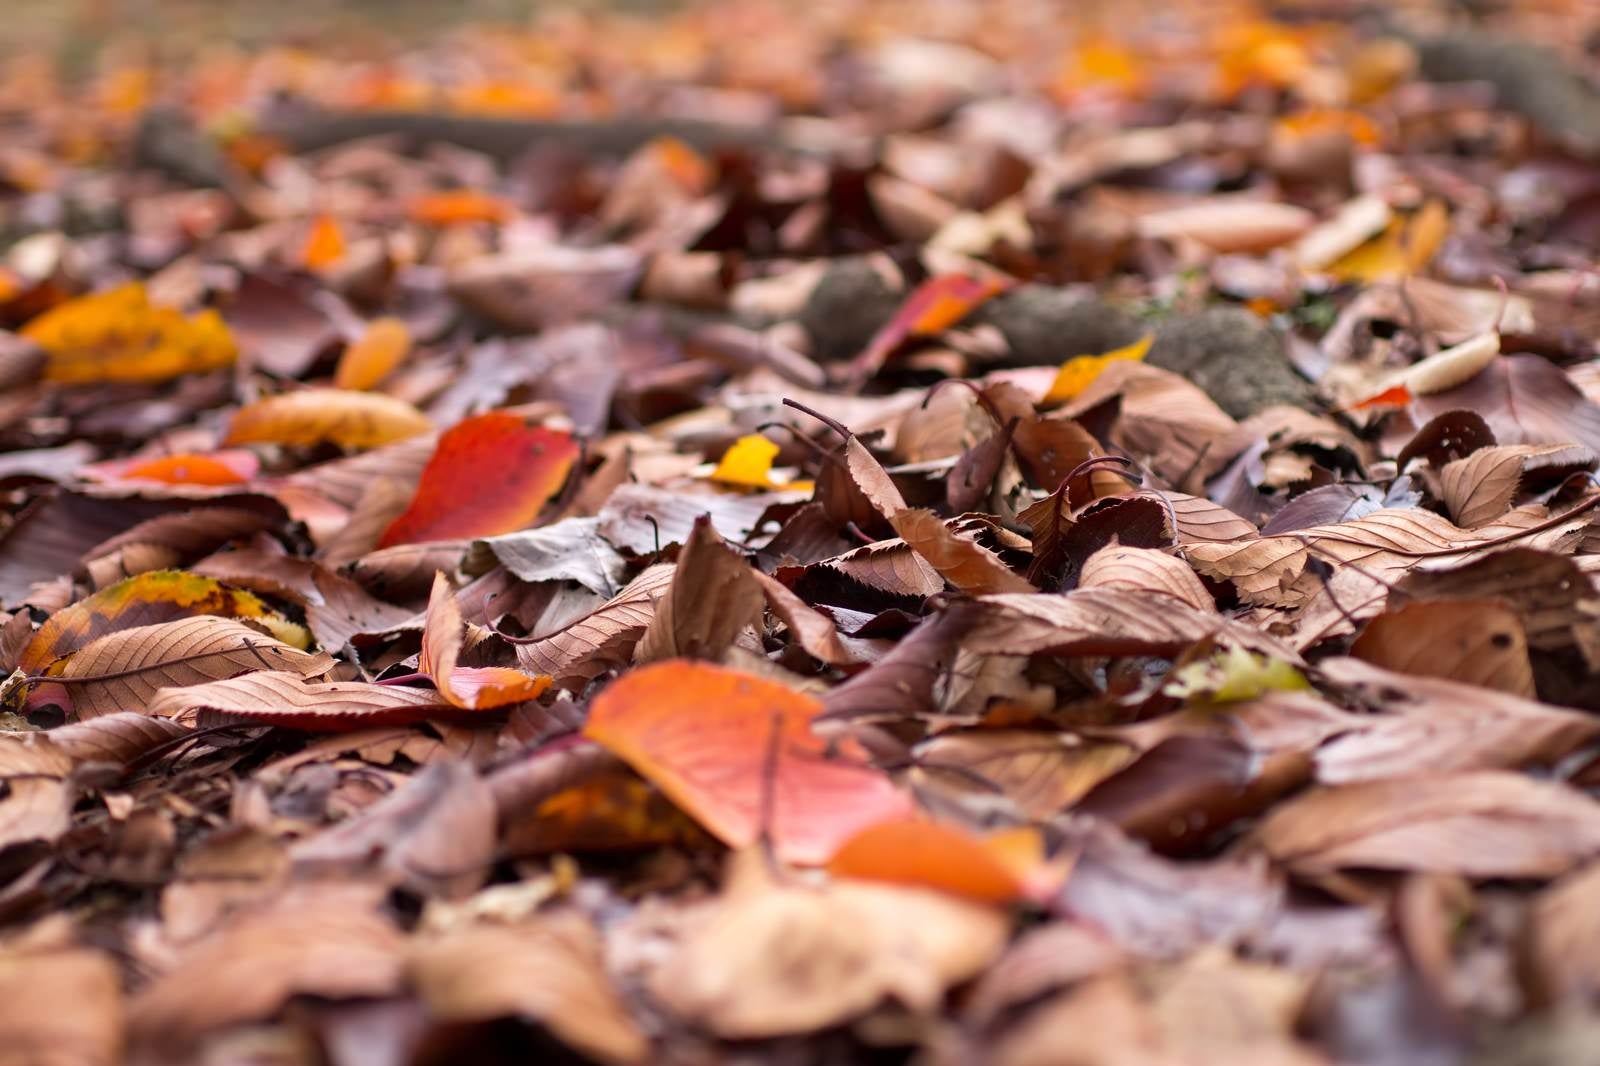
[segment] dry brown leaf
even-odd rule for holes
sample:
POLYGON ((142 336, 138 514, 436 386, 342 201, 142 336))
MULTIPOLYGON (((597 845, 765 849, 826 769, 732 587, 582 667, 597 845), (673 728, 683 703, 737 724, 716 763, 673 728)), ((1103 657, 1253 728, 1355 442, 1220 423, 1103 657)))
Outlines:
POLYGON ((813 886, 777 883, 756 867, 760 857, 746 853, 719 898, 681 911, 678 947, 649 978, 650 991, 674 1013, 727 1039, 751 1039, 807 1032, 847 1022, 888 999, 919 1015, 936 1008, 948 987, 973 976, 996 958, 1004 945, 1008 923, 1000 910, 926 889, 844 880, 813 886))
POLYGON ((1594 470, 1598 460, 1594 452, 1581 445, 1508 445, 1478 449, 1468 456, 1445 464, 1439 473, 1443 500, 1452 518, 1463 528, 1476 528, 1500 518, 1511 509, 1520 493, 1558 486, 1573 475, 1594 470))
POLYGON ((1525 634, 1516 612, 1494 601, 1414 601, 1392 608, 1368 623, 1349 651, 1355 657, 1400 673, 1441 678, 1476 685, 1528 698, 1535 696, 1535 685, 1525 634))
POLYGON ((489 875, 495 852, 496 801, 488 785, 468 763, 444 759, 430 764, 408 779, 402 787, 345 822, 296 843, 289 852, 297 870, 318 876, 371 874, 424 895, 461 898, 480 888, 489 875))
POLYGON ((910 781, 918 790, 936 788, 997 794, 1006 798, 1028 819, 1045 820, 1067 809, 1101 781, 1124 767, 1136 756, 1135 748, 1119 742, 1090 740, 1068 734, 1008 729, 944 733, 921 744, 913 751, 916 769, 910 781))
POLYGON ((333 666, 331 655, 298 650, 238 620, 203 615, 108 633, 71 655, 57 675, 80 719, 146 708, 159 688, 178 688, 229 678, 253 671, 275 671, 307 678, 327 673, 333 666))
POLYGON ((1569 539, 1588 522, 1585 511, 1570 509, 1548 516, 1515 511, 1501 522, 1467 532, 1435 513, 1420 510, 1384 509, 1352 521, 1313 527, 1286 535, 1228 544, 1185 544, 1183 554, 1203 577, 1230 581, 1243 599, 1256 604, 1291 607, 1303 605, 1321 588, 1320 581, 1305 571, 1308 560, 1313 558, 1339 565, 1359 565, 1366 574, 1389 580, 1425 559, 1455 558, 1464 562, 1473 552, 1514 543, 1529 547, 1552 547, 1569 539))
POLYGON ((406 938, 381 911, 382 889, 376 886, 336 882, 315 882, 290 888, 264 904, 233 916, 222 928, 182 951, 165 974, 159 974, 130 1000, 128 1011, 132 1045, 152 1058, 169 1062, 191 1050, 206 1033, 234 1025, 272 1019, 294 995, 307 995, 330 999, 369 999, 397 994, 403 986, 406 938))
POLYGON ((1474 878, 1546 878, 1560 875, 1600 852, 1600 804, 1567 785, 1497 770, 1394 778, 1333 787, 1321 787, 1281 805, 1265 817, 1252 836, 1271 857, 1296 872, 1313 876, 1345 869, 1373 868, 1386 870, 1452 873, 1474 878))
POLYGON ((761 623, 764 596, 745 559, 730 548, 713 530, 708 518, 697 519, 678 558, 669 589, 659 600, 635 651, 635 661, 642 664, 675 657, 719 660, 746 628, 761 623))
POLYGON ((1005 565, 996 554, 977 542, 970 533, 956 530, 929 510, 908 508, 893 514, 891 521, 897 533, 954 587, 969 594, 1018 593, 1033 591, 1032 585, 1005 565))
POLYGON ((25 947, 0 949, 0 1032, 5 1033, 5 1047, 0 1052, 0 1061, 29 1066, 112 1066, 123 1061, 125 1012, 119 970, 110 954, 86 947, 34 948, 25 947))
POLYGON ((1106 587, 1153 592, 1172 597, 1199 611, 1215 610, 1215 602, 1188 565, 1166 552, 1154 549, 1110 545, 1092 553, 1079 572, 1078 588, 1106 587))
POLYGON ((588 615, 559 630, 528 643, 519 643, 515 651, 520 665, 531 672, 551 675, 559 686, 578 687, 629 661, 655 614, 658 602, 669 592, 676 568, 673 564, 659 564, 645 570, 614 597, 588 615))
POLYGON ((181 720, 248 721, 321 731, 333 731, 413 721, 451 714, 455 709, 434 691, 355 682, 311 683, 292 673, 260 672, 193 686, 159 689, 147 705, 148 714, 181 720))
POLYGON ((1318 665, 1328 679, 1355 692, 1384 714, 1367 716, 1352 722, 1349 732, 1330 741, 1315 754, 1318 779, 1326 783, 1342 783, 1426 773, 1552 765, 1600 736, 1600 719, 1576 711, 1546 705, 1456 679, 1445 679, 1431 673, 1404 674, 1354 659, 1330 659, 1318 665))
POLYGON ((479 924, 416 940, 410 951, 407 966, 409 979, 433 1016, 447 1023, 490 1021, 501 1017, 518 1017, 545 1026, 559 1039, 590 1058, 609 1063, 641 1062, 650 1049, 645 1036, 627 1013, 604 968, 601 940, 589 920, 570 910, 540 915, 526 924, 479 924))

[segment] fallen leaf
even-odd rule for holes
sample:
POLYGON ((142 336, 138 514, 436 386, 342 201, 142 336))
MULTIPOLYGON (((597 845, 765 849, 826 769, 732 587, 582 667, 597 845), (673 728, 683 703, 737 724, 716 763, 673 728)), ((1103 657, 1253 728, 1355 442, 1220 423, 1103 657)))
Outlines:
POLYGON ((1042 404, 1058 404, 1077 398, 1099 375, 1108 364, 1120 361, 1142 361, 1154 341, 1155 334, 1148 333, 1133 343, 1098 355, 1083 355, 1072 357, 1061 364, 1049 388, 1041 400, 1042 404))
POLYGON ((776 683, 707 664, 673 660, 639 668, 607 687, 593 704, 583 733, 620 756, 731 847, 742 848, 767 838, 783 860, 808 864, 825 863, 842 841, 866 825, 908 812, 909 801, 884 774, 855 757, 830 755, 828 744, 811 730, 811 722, 824 708, 820 701, 776 683))
POLYGON ((1146 237, 1160 239, 1185 239, 1195 241, 1217 252, 1261 252, 1290 243, 1304 236, 1315 223, 1315 217, 1301 208, 1277 202, 1219 198, 1145 214, 1138 220, 1139 233, 1146 237))
POLYGON ((608 1063, 630 1063, 644 1060, 650 1048, 646 1036, 627 1013, 605 970, 600 936, 589 920, 570 910, 542 914, 526 924, 484 923, 416 941, 407 960, 407 975, 433 1016, 451 1024, 491 1021, 503 1017, 519 1017, 544 1026, 563 1042, 595 1060, 608 1063))
POLYGON ((697 520, 679 555, 668 592, 656 603, 653 615, 635 650, 635 662, 645 663, 674 658, 720 659, 746 628, 761 624, 764 595, 744 559, 721 540, 704 517, 697 520))
POLYGON ((752 434, 741 437, 725 452, 710 476, 711 480, 731 486, 756 489, 788 489, 794 491, 808 491, 811 487, 808 482, 775 482, 771 476, 773 461, 779 454, 780 448, 764 436, 752 434))
POLYGON ((1397 778, 1316 789, 1277 807, 1258 825, 1253 837, 1274 860, 1307 875, 1354 868, 1453 873, 1472 878, 1546 878, 1559 876, 1600 852, 1600 805, 1569 786, 1500 770, 1397 778))
POLYGON ((406 511, 383 532, 379 547, 424 541, 479 537, 511 532, 530 525, 566 481, 580 450, 576 442, 565 433, 530 425, 508 412, 493 412, 464 420, 442 434, 432 457, 422 472, 417 491, 406 511))
POLYGON ((143 285, 135 283, 72 300, 30 321, 21 334, 46 350, 45 380, 66 384, 86 384, 104 382, 161 382, 181 375, 222 369, 234 364, 239 351, 222 318, 212 309, 187 317, 177 310, 152 304, 143 285))
POLYGON ((388 316, 375 319, 367 325, 361 336, 347 345, 335 370, 334 384, 337 389, 354 390, 371 389, 382 381, 404 361, 412 346, 410 331, 403 320, 388 316))
POLYGON ((306 630, 282 617, 253 594, 226 586, 213 579, 182 571, 161 570, 137 575, 108 587, 51 616, 33 635, 19 657, 19 665, 33 673, 42 672, 52 663, 75 652, 107 633, 197 615, 206 615, 253 620, 279 640, 298 649, 310 645, 306 630))
POLYGON ((1401 673, 1444 678, 1531 698, 1536 692, 1525 632, 1516 612, 1494 601, 1449 600, 1404 602, 1369 621, 1349 650, 1354 657, 1401 673))
POLYGON ((167 622, 117 630, 92 641, 51 667, 51 679, 42 683, 44 690, 64 689, 71 707, 79 719, 143 709, 158 688, 199 684, 257 670, 279 671, 309 678, 330 671, 334 662, 328 654, 301 651, 239 621, 206 614, 167 622))
POLYGON ((488 710, 537 698, 552 682, 548 675, 533 677, 509 667, 466 667, 457 665, 463 642, 463 620, 452 589, 443 573, 436 573, 429 599, 417 669, 431 678, 440 694, 450 705, 467 710, 488 710))
POLYGON ((1007 923, 998 909, 924 889, 842 880, 815 887, 774 883, 759 873, 736 871, 721 896, 681 914, 683 934, 679 947, 649 977, 652 993, 676 1014, 726 1039, 755 1039, 807 1032, 844 1023, 888 999, 919 1015, 933 1010, 948 987, 974 975, 998 955, 1004 944, 1007 923))
POLYGON ((428 432, 433 428, 427 418, 405 401, 379 394, 324 388, 310 388, 261 399, 240 409, 231 419, 223 444, 228 445, 261 443, 302 446, 330 443, 352 449, 370 449, 428 432))
POLYGON ((872 337, 865 349, 851 361, 848 374, 851 381, 861 383, 871 379, 901 345, 909 338, 931 336, 954 326, 988 300, 1010 288, 1009 282, 993 278, 979 278, 963 274, 947 274, 930 278, 910 293, 893 315, 872 337))
POLYGON ((1023 830, 980 837, 948 825, 919 819, 881 822, 863 829, 844 842, 827 863, 833 876, 874 880, 929 888, 982 902, 1007 903, 1026 898, 1046 898, 1054 889, 1052 872, 1044 866, 1043 843, 1034 830, 1023 830))
POLYGON ((93 464, 80 468, 79 476, 98 481, 145 481, 173 485, 225 486, 242 484, 255 478, 261 465, 254 454, 244 450, 229 450, 209 453, 176 453, 156 458, 117 460, 93 464))
POLYGON ((357 682, 309 683, 296 674, 265 671, 192 686, 159 689, 146 707, 147 714, 186 721, 207 716, 219 722, 245 721, 315 731, 336 731, 405 723, 459 713, 438 694, 417 689, 357 682))

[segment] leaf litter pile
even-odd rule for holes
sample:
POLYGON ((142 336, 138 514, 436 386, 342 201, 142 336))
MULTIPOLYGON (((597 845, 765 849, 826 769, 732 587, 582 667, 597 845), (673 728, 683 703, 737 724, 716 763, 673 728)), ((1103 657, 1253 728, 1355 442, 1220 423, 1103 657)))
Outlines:
POLYGON ((1038 3, 781 5, 738 0, 645 16, 555 11, 520 27, 465 27, 416 46, 198 48, 179 62, 122 41, 75 79, 23 54, 0 66, 0 696, 0 1062, 285 1064, 600 1063, 1390 1064, 1581 1062, 1600 1038, 1600 271, 1600 103, 1593 4, 1157 4, 1141 12, 1038 3))

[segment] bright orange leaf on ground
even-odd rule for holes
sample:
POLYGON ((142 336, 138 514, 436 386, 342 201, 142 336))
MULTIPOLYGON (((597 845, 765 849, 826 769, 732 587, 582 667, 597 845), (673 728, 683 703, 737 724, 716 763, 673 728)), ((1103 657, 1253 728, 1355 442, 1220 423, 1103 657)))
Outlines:
POLYGON ((160 382, 185 374, 217 370, 234 364, 238 346, 218 313, 209 309, 188 317, 177 309, 151 304, 143 284, 134 283, 71 300, 30 321, 21 333, 46 350, 45 379, 70 385, 109 382, 160 382))
POLYGON ((864 878, 928 887, 987 902, 1007 903, 1025 899, 1043 899, 1061 880, 1062 870, 1046 865, 1038 831, 1028 828, 980 836, 954 826, 914 818, 882 822, 865 828, 845 842, 828 863, 829 871, 838 876, 864 878))
POLYGON ((380 547, 434 540, 488 536, 515 531, 531 524, 548 501, 560 490, 580 453, 578 443, 567 433, 527 424, 523 419, 505 412, 493 412, 465 419, 443 434, 420 479, 418 489, 406 511, 389 526, 380 540, 380 547))
POLYGON ((370 389, 381 381, 403 361, 411 347, 411 334, 403 320, 386 316, 372 321, 360 337, 348 345, 342 355, 335 371, 334 383, 337 388, 360 390, 370 389))
POLYGON ((509 667, 462 667, 457 665, 463 642, 463 620, 451 586, 442 573, 436 573, 429 600, 418 663, 419 671, 432 679, 438 692, 453 706, 469 710, 486 710, 534 699, 550 686, 552 678, 546 675, 535 677, 509 667))
POLYGON ((878 330, 865 350, 851 364, 851 378, 857 382, 867 380, 884 364, 897 347, 909 338, 936 334, 958 323, 983 303, 1011 287, 1010 281, 991 277, 979 278, 963 274, 948 274, 930 278, 915 289, 890 319, 878 330))
POLYGON ((372 448, 429 431, 433 427, 426 416, 405 401, 386 395, 330 388, 312 388, 265 398, 240 409, 231 420, 224 444, 266 443, 297 446, 331 443, 350 449, 372 448))
POLYGON ((152 458, 118 460, 99 463, 84 467, 79 474, 91 480, 118 481, 139 481, 208 486, 224 486, 248 482, 259 472, 260 462, 253 453, 242 450, 225 450, 209 453, 178 453, 152 458))
POLYGON ((308 271, 323 272, 337 265, 346 253, 347 244, 342 228, 336 219, 328 215, 319 215, 312 222, 300 252, 300 262, 308 271))
POLYGON ((766 835, 780 860, 805 864, 825 863, 844 841, 868 825, 909 814, 912 801, 880 771, 846 754, 834 755, 810 726, 823 707, 818 699, 769 680, 701 662, 670 660, 634 670, 605 689, 592 705, 584 734, 618 755, 731 848, 750 846, 766 835))
POLYGON ((285 619, 254 594, 187 571, 165 570, 147 572, 122 580, 50 616, 34 634, 18 658, 20 668, 35 674, 95 639, 110 632, 202 614, 251 620, 264 628, 273 636, 300 649, 310 647, 310 635, 304 628, 285 619))
POLYGON ((1083 42, 1073 49, 1052 87, 1058 98, 1066 102, 1084 93, 1104 93, 1131 99, 1141 97, 1149 87, 1149 63, 1121 43, 1103 38, 1093 38, 1083 42))
POLYGON ((502 198, 471 189, 437 191, 423 194, 412 199, 407 206, 407 215, 413 221, 424 225, 443 226, 482 222, 503 223, 516 214, 511 204, 502 198))

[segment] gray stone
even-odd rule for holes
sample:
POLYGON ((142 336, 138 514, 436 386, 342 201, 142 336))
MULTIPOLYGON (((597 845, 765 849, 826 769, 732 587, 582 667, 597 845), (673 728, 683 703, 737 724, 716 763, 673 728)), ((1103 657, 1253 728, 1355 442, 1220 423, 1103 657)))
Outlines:
POLYGON ((879 328, 892 316, 904 297, 890 286, 865 257, 841 258, 831 266, 814 288, 800 314, 799 321, 812 340, 814 356, 823 361, 849 360, 865 348, 879 328))
POLYGON ((1146 362, 1178 373, 1195 383, 1233 417, 1242 419, 1276 403, 1306 407, 1314 401, 1314 388, 1294 370, 1277 335, 1256 316, 1238 307, 1220 307, 1173 317, 1162 323, 1146 362))
POLYGON ((1011 352, 1005 363, 1016 366, 1057 364, 1073 356, 1098 353, 1130 344, 1144 332, 1136 319, 1123 310, 1092 295, 1043 285, 1022 285, 991 300, 974 313, 971 322, 992 325, 1000 330, 1011 352))

